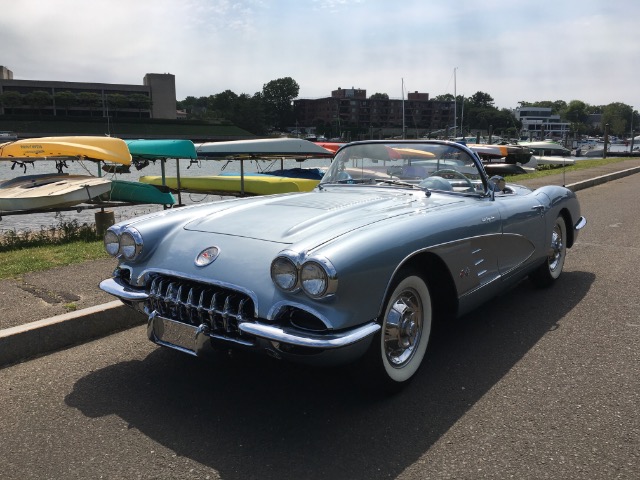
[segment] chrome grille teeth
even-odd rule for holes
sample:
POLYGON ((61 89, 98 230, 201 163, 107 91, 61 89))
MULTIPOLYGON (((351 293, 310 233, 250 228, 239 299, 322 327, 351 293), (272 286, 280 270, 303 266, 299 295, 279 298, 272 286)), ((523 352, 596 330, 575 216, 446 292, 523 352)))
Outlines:
POLYGON ((236 317, 232 311, 231 306, 231 302, 232 296, 227 296, 224 303, 224 308, 222 314, 222 321, 224 330, 228 332, 230 331, 230 327, 229 323, 230 316, 236 317))
POLYGON ((216 320, 216 314, 218 311, 217 307, 216 309, 217 300, 219 297, 219 292, 217 292, 213 294, 211 299, 210 306, 207 312, 213 329, 215 330, 217 329, 216 320))
POLYGON ((210 328, 212 333, 235 337, 242 335, 238 327, 239 322, 252 320, 253 304, 250 298, 237 292, 208 285, 157 275, 153 277, 149 285, 149 298, 147 306, 151 311, 155 310, 161 315, 168 318, 195 325, 207 324, 210 328))
POLYGON ((245 308, 248 304, 248 300, 244 298, 240 300, 238 307, 238 314, 237 316, 238 322, 242 322, 247 320, 244 313, 245 308))
POLYGON ((175 299, 177 315, 179 320, 183 321, 185 320, 185 316, 186 310, 184 307, 185 305, 182 301, 183 286, 180 283, 179 285, 176 292, 176 299, 175 299))
POLYGON ((195 323, 193 315, 198 313, 196 309, 195 312, 193 308, 194 306, 193 301, 194 293, 194 289, 190 288, 188 291, 186 302, 186 307, 185 312, 187 316, 187 321, 190 323, 195 323))

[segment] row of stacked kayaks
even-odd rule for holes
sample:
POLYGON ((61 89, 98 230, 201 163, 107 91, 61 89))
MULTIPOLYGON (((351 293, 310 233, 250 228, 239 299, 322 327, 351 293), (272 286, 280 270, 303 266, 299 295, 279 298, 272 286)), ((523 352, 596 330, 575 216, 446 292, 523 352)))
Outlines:
MULTIPOLYGON (((235 195, 259 195, 297 191, 308 191, 314 188, 322 177, 319 169, 300 169, 300 176, 296 176, 295 169, 267 174, 230 174, 207 176, 165 176, 163 167, 163 176, 142 176, 138 181, 130 181, 99 175, 72 175, 61 172, 22 176, 0 181, 0 211, 28 211, 54 209, 86 203, 109 202, 172 205, 176 202, 172 191, 186 191, 235 195)), ((173 159, 210 159, 293 158, 302 160, 308 158, 332 158, 336 147, 330 149, 306 140, 288 138, 195 144, 189 140, 125 140, 109 137, 85 136, 49 137, 26 139, 0 144, 0 161, 8 161, 23 165, 35 161, 52 162, 52 168, 69 160, 97 162, 103 166, 98 172, 128 173, 130 165, 144 165, 144 162, 173 159)))
MULTIPOLYGON (((55 209, 86 203, 121 203, 174 205, 176 201, 173 193, 181 191, 223 195, 260 195, 313 190, 323 176, 323 170, 319 168, 282 168, 261 173, 239 171, 214 175, 180 176, 165 176, 164 163, 168 159, 207 160, 295 159, 299 162, 312 158, 332 158, 342 143, 318 143, 296 138, 281 138, 212 142, 196 144, 189 140, 155 139, 127 140, 105 136, 71 136, 23 139, 0 144, 0 160, 22 165, 37 161, 51 161, 58 167, 55 173, 32 175, 24 175, 0 181, 0 211, 26 211, 55 209), (59 166, 68 160, 95 162, 99 164, 98 176, 65 174, 59 166), (116 173, 128 173, 133 164, 139 169, 159 159, 162 163, 162 175, 143 175, 136 182, 116 178, 116 173), (109 177, 102 175, 102 171, 114 174, 109 177)), ((531 146, 521 145, 478 145, 469 145, 483 161, 488 173, 505 175, 522 173, 532 154, 531 146)))

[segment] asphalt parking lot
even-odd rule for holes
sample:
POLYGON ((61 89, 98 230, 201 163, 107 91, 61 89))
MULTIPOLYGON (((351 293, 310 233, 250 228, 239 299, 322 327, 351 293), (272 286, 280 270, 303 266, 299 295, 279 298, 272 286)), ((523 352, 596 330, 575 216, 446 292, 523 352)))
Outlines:
POLYGON ((6 478, 108 478, 413 479, 640 479, 640 379, 637 368, 640 360, 640 324, 638 320, 640 281, 633 267, 640 230, 636 209, 640 176, 631 176, 577 192, 589 223, 568 255, 563 276, 551 289, 537 290, 526 281, 444 329, 433 341, 425 363, 414 382, 397 396, 385 397, 357 388, 342 369, 312 369, 260 357, 218 358, 213 364, 150 344, 140 326, 0 370, 0 430, 8 441, 0 442, 1 473, 6 478))
MULTIPOLYGON (((485 478, 551 479, 640 478, 640 379, 637 368, 640 360, 639 281, 634 266, 640 229, 637 208, 638 175, 631 175, 577 192, 588 224, 568 256, 563 275, 551 289, 537 290, 526 281, 446 328, 433 340, 425 363, 414 382, 398 395, 387 398, 359 389, 342 369, 312 369, 260 357, 218 358, 214 364, 154 346, 148 341, 142 325, 0 369, 0 430, 7 441, 0 442, 1 478, 255 478, 362 479, 485 478)), ((59 273, 49 278, 52 286, 61 288, 66 284, 59 273)))

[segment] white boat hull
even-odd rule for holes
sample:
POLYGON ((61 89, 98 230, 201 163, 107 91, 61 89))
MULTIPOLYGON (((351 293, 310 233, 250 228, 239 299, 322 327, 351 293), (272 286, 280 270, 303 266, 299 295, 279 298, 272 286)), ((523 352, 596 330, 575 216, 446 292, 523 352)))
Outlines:
POLYGON ((0 210, 9 211, 51 209, 71 206, 90 201, 95 198, 110 191, 111 183, 109 179, 97 177, 80 175, 52 174, 45 174, 20 177, 0 182, 0 210))

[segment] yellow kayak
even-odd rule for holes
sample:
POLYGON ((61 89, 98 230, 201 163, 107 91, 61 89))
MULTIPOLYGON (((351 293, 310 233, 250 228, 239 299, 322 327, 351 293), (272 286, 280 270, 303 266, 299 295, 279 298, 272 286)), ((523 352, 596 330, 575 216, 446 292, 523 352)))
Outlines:
POLYGON ((30 159, 46 159, 53 160, 65 158, 87 159, 129 165, 131 164, 131 155, 126 143, 122 139, 109 137, 93 136, 71 136, 67 137, 47 137, 24 139, 0 144, 0 160, 15 161, 30 159))
MULTIPOLYGON (((280 193, 312 191, 319 182, 318 180, 294 178, 265 175, 244 177, 244 189, 242 189, 241 176, 223 176, 215 175, 213 176, 181 177, 179 189, 178 186, 177 177, 165 177, 165 185, 173 190, 181 190, 199 193, 229 194, 266 195, 280 193)), ((143 183, 159 186, 163 185, 161 176, 143 176, 138 180, 143 183)))

